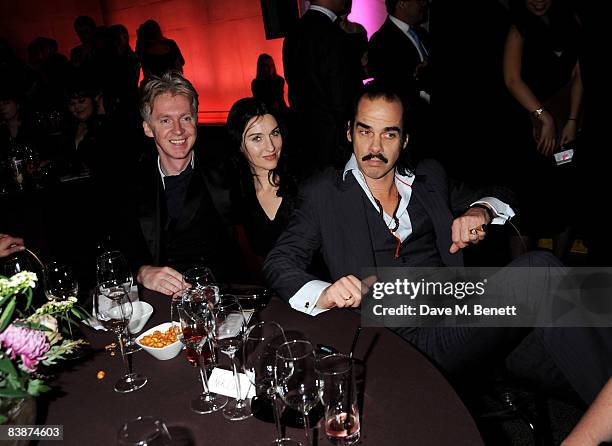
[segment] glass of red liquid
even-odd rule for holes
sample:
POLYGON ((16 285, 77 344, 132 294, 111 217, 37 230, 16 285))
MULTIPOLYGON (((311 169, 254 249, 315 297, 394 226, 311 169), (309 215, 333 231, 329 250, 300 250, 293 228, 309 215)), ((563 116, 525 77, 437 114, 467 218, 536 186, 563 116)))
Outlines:
POLYGON ((212 329, 214 322, 211 305, 197 290, 189 289, 184 291, 180 302, 173 302, 173 310, 177 313, 180 324, 180 335, 178 336, 186 347, 187 359, 193 364, 197 366, 202 387, 202 392, 191 401, 191 410, 200 414, 212 413, 220 410, 227 404, 228 400, 225 396, 210 392, 207 373, 207 364, 215 365, 214 344, 214 329, 212 329))
POLYGON ((325 409, 325 432, 328 439, 333 445, 351 445, 357 443, 360 438, 360 422, 352 360, 347 355, 339 354, 330 354, 317 361, 316 368, 319 379, 319 393, 325 409))

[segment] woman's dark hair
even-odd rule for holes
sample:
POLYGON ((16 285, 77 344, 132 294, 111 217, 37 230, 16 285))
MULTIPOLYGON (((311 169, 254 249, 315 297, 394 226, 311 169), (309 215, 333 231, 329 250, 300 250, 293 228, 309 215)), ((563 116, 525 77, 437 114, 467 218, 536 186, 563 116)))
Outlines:
POLYGON ((528 8, 525 0, 511 0, 509 5, 511 21, 524 38, 530 37, 549 40, 553 48, 563 49, 567 43, 566 40, 572 37, 567 32, 568 27, 575 19, 575 15, 570 4, 567 0, 552 0, 551 4, 544 17, 540 17, 533 14, 528 8))
POLYGON ((273 58, 269 54, 263 53, 258 56, 257 65, 257 72, 256 79, 266 79, 273 78, 277 75, 275 66, 273 58), (267 72, 265 62, 271 62, 275 72, 271 75, 267 72))
MULTIPOLYGON (((277 167, 268 173, 268 180, 270 184, 280 187, 277 196, 283 196, 286 191, 291 189, 294 185, 294 179, 289 174, 287 170, 287 159, 286 132, 282 122, 270 111, 264 102, 256 98, 250 97, 238 100, 231 108, 228 115, 226 126, 230 139, 232 160, 239 170, 240 174, 240 182, 246 178, 251 179, 250 183, 252 186, 252 180, 255 175, 252 171, 247 157, 241 150, 243 146, 246 128, 250 120, 254 118, 260 118, 268 114, 272 115, 277 121, 283 140, 283 149, 281 152, 277 167)), ((248 184, 241 184, 241 189, 245 190, 244 186, 248 187, 248 184)))

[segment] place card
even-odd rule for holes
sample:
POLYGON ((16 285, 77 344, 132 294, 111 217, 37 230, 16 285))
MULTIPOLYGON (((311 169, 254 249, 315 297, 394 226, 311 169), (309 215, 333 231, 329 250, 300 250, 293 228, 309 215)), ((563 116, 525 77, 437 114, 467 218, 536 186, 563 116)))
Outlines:
MULTIPOLYGON (((224 395, 232 398, 236 398, 236 386, 232 371, 219 368, 214 368, 208 379, 210 391, 215 393, 224 395)), ((239 372, 238 374, 241 390, 242 399, 251 398, 255 395, 255 389, 245 374, 239 372)))

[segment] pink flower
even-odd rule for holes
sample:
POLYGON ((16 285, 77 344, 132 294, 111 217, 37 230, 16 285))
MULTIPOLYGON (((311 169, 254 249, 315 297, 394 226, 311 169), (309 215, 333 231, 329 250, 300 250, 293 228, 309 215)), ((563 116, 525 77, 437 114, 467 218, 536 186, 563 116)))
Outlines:
POLYGON ((24 327, 17 327, 11 323, 0 335, 0 347, 4 347, 7 355, 14 360, 18 354, 21 358, 24 366, 28 371, 34 371, 39 362, 43 359, 45 353, 49 350, 50 346, 44 332, 24 327))

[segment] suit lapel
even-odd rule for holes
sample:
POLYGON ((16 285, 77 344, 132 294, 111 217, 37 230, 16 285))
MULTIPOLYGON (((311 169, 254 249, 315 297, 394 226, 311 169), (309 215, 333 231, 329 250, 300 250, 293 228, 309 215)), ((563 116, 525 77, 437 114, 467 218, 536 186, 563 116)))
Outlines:
POLYGON ((372 235, 369 226, 365 206, 370 204, 367 198, 351 172, 349 172, 343 181, 341 172, 338 179, 338 188, 340 192, 339 209, 334 215, 341 216, 341 233, 348 234, 342 239, 350 239, 350 245, 343 247, 353 255, 345 258, 351 258, 352 263, 361 267, 368 266, 376 266, 373 246, 372 235))
POLYGON ((450 254, 449 249, 452 243, 450 227, 452 226, 453 217, 447 205, 437 191, 428 184, 426 175, 417 175, 412 187, 412 196, 418 200, 426 211, 433 223, 436 236, 436 244, 442 260, 446 266, 463 266, 463 256, 461 251, 455 254, 450 254))
POLYGON ((202 176, 203 174, 201 170, 196 168, 192 173, 184 200, 175 229, 178 232, 182 231, 191 226, 191 224, 202 204, 205 194, 207 194, 207 189, 202 176))
POLYGON ((162 225, 162 214, 165 214, 160 207, 165 206, 165 199, 160 176, 156 165, 151 166, 147 165, 145 169, 146 180, 139 184, 140 191, 139 196, 143 197, 138 207, 138 215, 142 233, 155 264, 159 264, 160 256, 160 249, 162 225))

